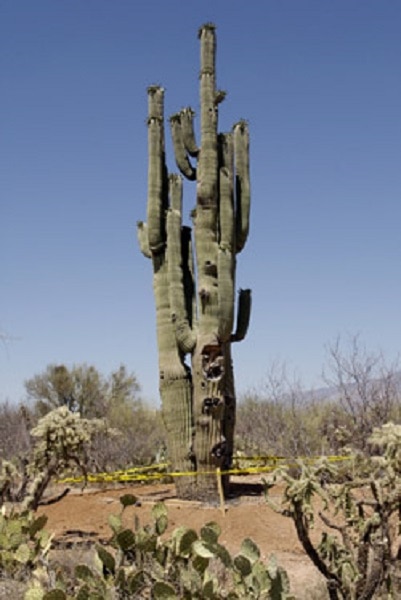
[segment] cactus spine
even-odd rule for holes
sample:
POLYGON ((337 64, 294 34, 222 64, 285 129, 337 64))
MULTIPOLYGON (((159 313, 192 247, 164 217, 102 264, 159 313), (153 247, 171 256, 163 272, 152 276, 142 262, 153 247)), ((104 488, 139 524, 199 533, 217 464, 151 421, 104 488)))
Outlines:
POLYGON ((176 478, 177 492, 180 497, 211 499, 217 496, 216 477, 207 473, 230 465, 232 455, 235 419, 235 392, 230 343, 243 340, 248 327, 251 303, 250 290, 239 290, 236 330, 233 334, 234 319, 236 254, 243 249, 248 235, 250 200, 249 169, 249 137, 247 123, 240 120, 229 133, 218 134, 218 106, 226 94, 216 89, 215 72, 216 38, 214 25, 206 24, 199 31, 201 52, 200 89, 200 147, 196 143, 193 124, 194 111, 187 108, 172 116, 170 120, 176 163, 182 175, 168 174, 165 162, 163 88, 154 85, 148 89, 148 144, 149 154, 147 223, 138 222, 139 243, 143 254, 152 259, 153 264, 159 358, 159 383, 163 413, 168 435, 169 452, 173 467, 176 471, 197 472, 201 475, 176 478), (182 219, 183 177, 196 182, 196 206, 192 213, 194 236, 182 219), (184 362, 188 353, 191 357, 191 368, 184 362))

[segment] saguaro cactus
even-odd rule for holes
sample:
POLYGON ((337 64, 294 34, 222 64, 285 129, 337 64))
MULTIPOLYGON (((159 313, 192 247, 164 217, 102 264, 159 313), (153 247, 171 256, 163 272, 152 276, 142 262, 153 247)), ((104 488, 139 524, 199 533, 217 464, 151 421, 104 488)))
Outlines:
MULTIPOLYGON (((249 137, 247 123, 240 120, 229 133, 218 134, 218 106, 226 94, 216 89, 215 76, 216 37, 214 24, 205 24, 199 31, 201 51, 200 92, 201 120, 200 126, 201 140, 200 146, 196 144, 193 123, 194 112, 188 107, 169 118, 177 166, 185 178, 196 182, 196 206, 191 214, 194 234, 182 221, 183 180, 180 174, 168 174, 165 159, 164 128, 164 89, 158 86, 148 88, 148 146, 149 150, 147 223, 138 222, 138 235, 141 251, 153 264, 159 358, 159 387, 162 400, 162 409, 168 436, 168 451, 174 470, 187 474, 176 478, 177 495, 181 497, 211 499, 217 495, 216 468, 226 469, 231 464, 235 419, 235 395, 230 343, 243 340, 248 327, 251 303, 251 290, 239 290, 236 329, 232 333, 234 322, 236 254, 243 249, 248 235, 250 200, 249 169, 249 137), (190 366, 184 361, 188 354, 192 360, 190 366)), ((229 479, 224 476, 223 481, 226 489, 229 479)))

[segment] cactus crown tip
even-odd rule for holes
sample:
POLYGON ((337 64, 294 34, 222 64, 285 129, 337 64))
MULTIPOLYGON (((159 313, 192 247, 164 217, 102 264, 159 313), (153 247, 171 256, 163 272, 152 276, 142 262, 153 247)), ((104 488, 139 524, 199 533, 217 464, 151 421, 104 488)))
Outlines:
POLYGON ((161 85, 157 84, 151 84, 153 85, 149 85, 147 89, 148 94, 152 94, 159 91, 163 93, 165 91, 164 89, 161 85))
POLYGON ((172 114, 169 118, 170 123, 176 122, 180 122, 181 118, 181 114, 179 112, 177 113, 172 114))
POLYGON ((203 31, 206 30, 214 32, 216 28, 216 26, 215 24, 211 22, 207 22, 200 27, 198 31, 198 37, 200 37, 203 31))
POLYGON ((196 113, 195 112, 192 108, 192 107, 189 106, 182 109, 181 113, 190 115, 191 116, 195 116, 196 113))
POLYGON ((249 124, 248 120, 244 119, 240 119, 237 123, 234 124, 233 129, 239 128, 242 130, 247 129, 249 124))

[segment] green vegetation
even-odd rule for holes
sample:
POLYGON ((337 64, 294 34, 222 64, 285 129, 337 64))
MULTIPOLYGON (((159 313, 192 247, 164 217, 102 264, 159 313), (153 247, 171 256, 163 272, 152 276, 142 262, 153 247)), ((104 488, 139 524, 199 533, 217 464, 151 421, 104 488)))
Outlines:
POLYGON ((61 407, 52 411, 40 419, 37 425, 31 430, 32 444, 31 451, 16 464, 3 460, 0 465, 0 498, 2 503, 18 503, 22 511, 29 510, 36 510, 51 482, 66 473, 78 471, 86 475, 88 466, 90 446, 95 435, 106 431, 105 422, 99 419, 82 419, 78 413, 71 413, 67 407, 61 407))
MULTIPOLYGON (((152 509, 153 523, 142 528, 137 522, 134 530, 124 527, 121 515, 111 515, 109 520, 112 534, 108 547, 97 545, 90 564, 76 564, 72 574, 64 573, 49 555, 52 540, 44 530, 46 517, 35 518, 31 513, 1 515, 0 520, 0 533, 2 544, 0 550, 0 576, 13 577, 26 582, 24 600, 112 599, 119 598, 152 598, 156 600, 186 598, 218 600, 224 598, 233 599, 295 600, 290 594, 288 578, 284 570, 277 565, 273 556, 267 566, 261 562, 259 549, 251 539, 244 539, 237 554, 233 557, 219 541, 220 527, 216 522, 206 523, 198 534, 195 530, 184 527, 176 528, 168 537, 164 536, 168 525, 167 509, 163 503, 156 503, 152 509)), ((125 495, 120 498, 122 509, 136 502, 136 497, 125 495)))
POLYGON ((401 425, 388 424, 376 429, 366 441, 369 455, 353 450, 346 465, 336 466, 323 459, 317 463, 309 465, 299 461, 299 470, 293 477, 287 468, 278 470, 265 482, 268 504, 277 512, 292 519, 299 539, 306 553, 327 581, 327 589, 330 600, 369 600, 373 598, 394 599, 400 597, 401 591, 400 561, 401 557, 400 529, 401 531, 401 425), (278 483, 285 483, 285 488, 281 506, 272 501, 268 494, 269 489, 278 483), (327 528, 318 541, 314 540, 312 529, 318 516, 327 528))
MULTIPOLYGON (((165 449, 165 433, 159 411, 147 407, 140 397, 140 386, 134 374, 128 372, 123 365, 105 377, 93 366, 82 364, 68 368, 64 365, 49 365, 43 373, 35 376, 26 382, 30 410, 24 406, 25 417, 28 421, 24 434, 20 433, 17 437, 26 439, 30 428, 37 419, 53 409, 62 406, 66 407, 71 411, 89 419, 102 418, 108 431, 108 435, 94 435, 91 451, 91 468, 100 471, 112 470, 138 464, 146 464, 154 461, 155 457, 165 449)), ((12 415, 8 406, 8 420, 12 415)))
POLYGON ((36 566, 45 561, 51 547, 51 536, 43 529, 48 519, 44 515, 37 517, 32 512, 26 511, 19 512, 14 510, 7 511, 2 510, 0 517, 0 579, 4 578, 5 576, 24 581, 28 580, 32 574, 32 569, 36 566))
MULTIPOLYGON (((250 540, 244 540, 239 553, 233 557, 219 541, 220 528, 214 523, 206 523, 199 532, 181 526, 167 536, 168 517, 164 504, 154 504, 152 524, 132 529, 125 527, 121 514, 109 517, 112 534, 107 546, 92 547, 90 559, 65 570, 52 553, 52 536, 44 531, 46 518, 34 516, 39 504, 57 501, 68 490, 53 487, 54 479, 66 474, 83 474, 119 464, 124 468, 137 464, 150 464, 164 438, 158 411, 151 410, 140 400, 138 383, 123 367, 106 379, 89 367, 59 368, 51 367, 28 383, 32 406, 1 405, 0 446, 2 450, 0 473, 0 580, 6 590, 11 577, 20 597, 25 599, 124 598, 291 598, 286 574, 273 561, 263 564, 258 547, 250 540), (71 400, 75 388, 87 415, 101 415, 96 406, 96 393, 107 418, 82 417, 71 400), (150 430, 159 430, 152 452, 140 436, 147 422, 150 430), (128 448, 115 463, 110 446, 120 439, 128 448), (128 444, 132 434, 148 448, 145 453, 128 444), (51 408, 50 398, 57 408, 45 413, 44 407, 51 408), (89 384, 86 393, 79 377, 89 384), (49 490, 57 494, 49 498, 49 490)), ((367 353, 355 338, 346 354, 337 342, 329 351, 329 390, 313 395, 288 379, 284 370, 273 371, 260 392, 247 395, 239 405, 237 430, 241 436, 237 448, 248 454, 272 454, 291 458, 291 467, 279 467, 266 482, 267 501, 274 510, 292 519, 303 549, 326 580, 329 600, 394 600, 401 595, 400 567, 401 443, 399 378, 396 366, 387 367, 381 356, 367 353), (345 460, 334 463, 323 457, 314 462, 298 458, 341 453, 345 460), (284 490, 281 502, 271 500, 268 489, 277 484, 284 490), (319 521, 323 533, 318 540, 313 527, 319 521), (359 436, 358 421, 366 435, 359 436)), ((137 500, 132 495, 121 496, 122 511, 137 500)))
MULTIPOLYGON (((276 566, 272 560, 268 568, 262 564, 258 547, 249 538, 243 541, 239 552, 234 558, 219 541, 220 529, 217 523, 211 522, 204 525, 199 534, 193 529, 182 527, 176 528, 167 539, 161 538, 168 526, 167 510, 163 503, 156 503, 152 509, 153 523, 141 528, 138 522, 135 531, 124 527, 120 516, 112 515, 109 522, 113 532, 111 543, 114 552, 99 547, 97 551, 100 569, 96 570, 78 566, 76 570, 77 578, 84 581, 79 593, 90 597, 109 598, 112 590, 117 592, 119 597, 128 597, 164 599, 185 598, 211 599, 228 598, 258 598, 290 600, 288 580, 284 571, 276 566)), ((136 498, 126 494, 120 498, 123 507, 135 502, 136 498)))
MULTIPOLYGON (((240 290, 236 328, 234 333, 236 255, 242 250, 248 237, 250 201, 249 166, 249 138, 247 122, 239 121, 229 133, 218 134, 218 106, 226 95, 216 88, 215 56, 216 50, 215 26, 206 23, 199 31, 201 51, 200 88, 200 146, 195 141, 192 109, 187 108, 169 118, 177 166, 185 178, 196 181, 196 208, 192 211, 193 237, 190 227, 182 225, 182 197, 183 183, 180 175, 167 173, 164 137, 164 89, 158 86, 148 88, 148 139, 149 157, 147 223, 138 223, 138 235, 142 254, 152 259, 159 356, 159 385, 170 459, 174 470, 200 474, 176 480, 178 497, 209 500, 218 498, 216 478, 211 472, 217 468, 226 469, 231 465, 233 451, 236 401, 230 344, 243 340, 247 330, 250 316, 251 297, 250 290, 240 290), (186 365, 185 358, 189 353, 192 366, 186 365)), ((223 477, 223 485, 228 487, 228 477, 223 477)))

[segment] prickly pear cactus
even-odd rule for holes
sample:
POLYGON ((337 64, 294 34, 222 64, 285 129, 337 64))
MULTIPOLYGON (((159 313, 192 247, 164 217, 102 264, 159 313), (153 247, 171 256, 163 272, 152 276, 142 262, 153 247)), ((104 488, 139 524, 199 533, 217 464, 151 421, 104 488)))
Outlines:
MULTIPOLYGON (((168 523, 166 506, 162 503, 157 503, 152 510, 153 524, 137 528, 135 532, 124 528, 121 515, 110 522, 113 532, 112 544, 117 548, 116 560, 102 547, 98 547, 98 556, 102 565, 100 571, 104 574, 105 568, 108 575, 108 584, 115 587, 123 598, 129 592, 134 597, 148 597, 150 590, 150 596, 155 599, 176 598, 217 600, 224 598, 243 600, 296 600, 290 593, 288 577, 285 571, 276 564, 273 556, 267 565, 262 562, 259 548, 249 537, 242 542, 239 553, 233 558, 229 552, 219 541, 221 529, 217 522, 206 523, 198 534, 195 530, 182 526, 174 530, 168 538, 160 536, 165 533, 168 523)), ((92 573, 92 577, 86 577, 86 582, 98 583, 99 577, 92 573)))
POLYGON ((168 435, 169 454, 175 471, 198 473, 198 476, 177 477, 178 496, 209 500, 217 498, 216 468, 225 469, 231 465, 235 419, 235 394, 230 345, 244 338, 248 328, 251 302, 250 290, 240 290, 235 331, 235 286, 236 256, 243 248, 248 237, 250 201, 249 166, 249 138, 247 122, 239 121, 229 133, 218 133, 218 106, 226 95, 216 88, 215 58, 216 50, 215 26, 206 23, 199 31, 201 52, 200 89, 200 145, 196 143, 193 122, 194 112, 189 107, 169 118, 176 161, 181 174, 168 174, 165 159, 164 124, 164 89, 158 86, 148 88, 148 141, 149 155, 147 223, 138 222, 138 237, 142 252, 153 264, 159 358, 159 386, 165 423, 168 435), (183 177, 196 183, 196 205, 192 213, 193 233, 190 227, 183 225, 182 211, 183 177), (190 367, 184 360, 188 354, 191 361, 190 367))
POLYGON ((36 517, 32 512, 26 511, 22 512, 8 511, 3 507, 0 513, 0 578, 6 575, 16 577, 22 577, 26 576, 41 563, 43 563, 50 549, 51 536, 43 529, 47 521, 47 517, 43 515, 36 517))

